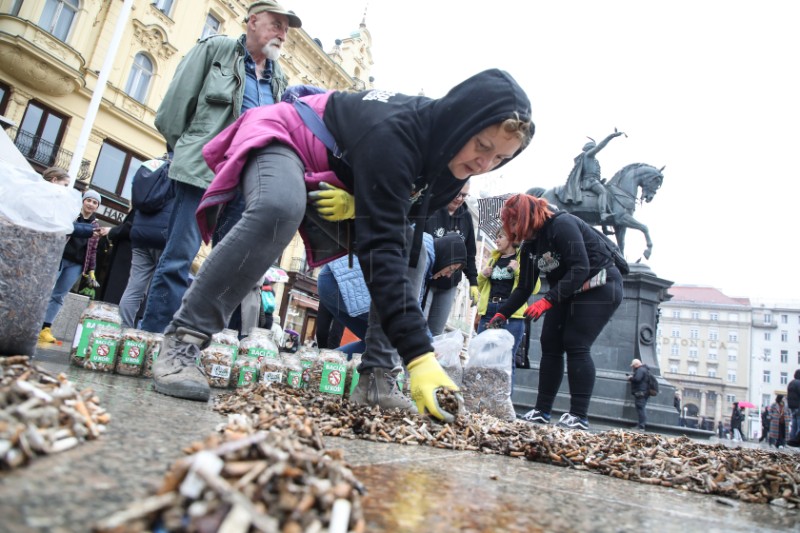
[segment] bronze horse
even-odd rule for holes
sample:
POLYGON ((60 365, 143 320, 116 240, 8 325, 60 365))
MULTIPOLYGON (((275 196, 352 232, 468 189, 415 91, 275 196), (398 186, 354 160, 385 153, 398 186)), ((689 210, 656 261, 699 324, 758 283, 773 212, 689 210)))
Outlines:
POLYGON ((571 213, 592 225, 602 225, 605 233, 614 234, 620 250, 624 253, 625 235, 628 227, 641 231, 645 237, 647 246, 644 252, 644 257, 649 259, 652 249, 652 243, 647 226, 636 220, 633 216, 637 200, 637 190, 641 187, 641 195, 638 199, 639 202, 651 202, 662 183, 664 166, 660 169, 644 163, 633 163, 622 168, 605 184, 610 200, 609 209, 613 215, 600 222, 600 211, 595 193, 587 190, 583 191, 583 200, 581 204, 566 204, 560 200, 559 193, 562 187, 546 190, 538 187, 529 189, 526 194, 544 198, 560 209, 571 213), (607 226, 613 227, 613 232, 607 231, 607 226))

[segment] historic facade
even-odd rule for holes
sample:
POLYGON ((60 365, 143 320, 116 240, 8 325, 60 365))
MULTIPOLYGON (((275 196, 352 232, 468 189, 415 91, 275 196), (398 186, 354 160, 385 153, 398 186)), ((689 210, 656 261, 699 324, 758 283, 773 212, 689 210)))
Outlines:
MULTIPOLYGON (((182 57, 201 38, 212 34, 241 35, 249 0, 134 0, 132 10, 126 13, 124 0, 0 0, 0 116, 13 124, 6 131, 34 168, 40 171, 54 164, 68 169, 87 118, 87 113, 120 20, 122 24, 122 37, 111 66, 97 115, 93 120, 78 174, 79 186, 97 189, 104 198, 98 216, 107 224, 119 223, 128 211, 132 177, 141 162, 165 153, 165 142, 154 126, 155 114, 182 57)), ((328 54, 303 28, 290 30, 279 61, 291 84, 311 84, 337 90, 360 90, 372 87, 371 36, 363 19, 355 32, 343 27, 346 38, 338 39, 328 54)), ((304 254, 302 246, 292 246, 285 253, 280 266, 303 274, 304 254)), ((306 316, 305 307, 298 310, 300 324, 289 324, 305 331, 313 331, 313 316, 306 316)), ((314 310, 315 302, 299 296, 295 300, 314 310)), ((283 297, 282 316, 286 316, 289 295, 283 297)), ((276 286, 280 300, 283 286, 276 286)))
POLYGON ((660 304, 660 316, 658 328, 658 356, 662 374, 682 394, 681 415, 688 425, 697 426, 702 422, 705 429, 714 429, 720 420, 729 425, 733 401, 747 401, 751 366, 751 306, 748 299, 732 298, 713 288, 675 285, 668 290, 672 298, 660 304))

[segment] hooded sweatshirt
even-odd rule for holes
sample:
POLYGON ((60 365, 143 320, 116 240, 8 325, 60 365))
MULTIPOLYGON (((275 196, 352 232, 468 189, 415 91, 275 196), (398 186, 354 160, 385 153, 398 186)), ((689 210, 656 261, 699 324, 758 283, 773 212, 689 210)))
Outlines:
POLYGON ((430 213, 448 204, 462 188, 464 181, 454 178, 447 164, 475 135, 487 127, 511 118, 531 120, 531 106, 526 94, 511 76, 495 69, 479 73, 456 86, 440 99, 375 90, 357 93, 335 92, 302 98, 322 117, 338 148, 344 152, 344 161, 334 158, 297 118, 297 113, 289 103, 251 109, 204 149, 207 164, 218 173, 197 211, 202 231, 208 231, 204 211, 231 195, 249 151, 274 142, 281 142, 295 149, 305 166, 307 174, 320 173, 332 174, 355 198, 355 249, 371 296, 379 311, 382 328, 405 362, 432 350, 426 323, 406 273, 415 243, 421 243, 424 224, 430 213), (408 224, 416 224, 414 241, 406 239, 408 224), (325 161, 320 160, 320 153, 328 155, 325 161))
MULTIPOLYGON (((433 213, 426 223, 426 232, 438 239, 452 232, 458 234, 464 242, 466 248, 467 260, 464 273, 469 281, 470 286, 478 286, 476 259, 475 258, 477 253, 474 227, 472 217, 466 204, 461 204, 451 216, 447 207, 440 209, 433 213)), ((462 276, 460 270, 453 278, 452 287, 460 282, 462 276)))

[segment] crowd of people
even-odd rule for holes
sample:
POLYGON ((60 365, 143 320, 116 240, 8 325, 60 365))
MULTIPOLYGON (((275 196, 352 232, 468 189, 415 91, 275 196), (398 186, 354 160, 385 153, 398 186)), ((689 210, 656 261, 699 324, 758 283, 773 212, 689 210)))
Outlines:
MULTIPOLYGON (((436 359, 432 339, 443 333, 463 277, 479 318, 475 332, 503 327, 513 335, 515 354, 524 336, 525 322, 542 319, 540 376, 535 406, 521 418, 531 423, 548 424, 566 368, 570 405, 557 424, 570 429, 589 429, 589 411, 596 375, 592 346, 623 300, 622 274, 606 237, 578 218, 528 194, 513 194, 504 202, 491 259, 478 271, 475 229, 467 204, 471 178, 499 168, 515 159, 531 142, 535 130, 528 96, 509 73, 495 69, 478 72, 437 99, 376 90, 355 92, 294 89, 292 101, 284 101, 288 82, 277 60, 290 28, 301 28, 301 18, 273 0, 251 2, 244 34, 236 38, 220 35, 202 39, 183 58, 158 109, 154 123, 167 142, 167 155, 144 163, 134 177, 131 213, 126 221, 132 252, 120 305, 123 326, 166 334, 160 356, 152 369, 157 393, 204 402, 211 395, 207 379, 195 360, 214 334, 233 324, 244 334, 253 326, 273 327, 274 293, 264 275, 299 230, 306 242, 310 265, 324 265, 317 278, 321 305, 319 342, 361 355, 360 380, 349 398, 352 403, 425 412, 447 422, 454 417, 436 402, 437 389, 458 389, 436 359), (213 246, 195 277, 189 270, 204 241, 213 246), (396 385, 398 372, 409 372, 410 398, 396 385), (344 330, 353 333, 357 341, 340 345, 344 330), (547 291, 539 297, 540 277, 547 282, 547 291)), ((95 213, 102 199, 96 191, 87 190, 64 254, 39 337, 41 342, 55 342, 50 327, 68 292, 82 276, 93 285, 98 240, 109 231, 98 224, 95 213)), ((769 438, 777 447, 797 440, 799 370, 789 387, 788 406, 780 394, 768 411, 769 438)), ((593 156, 622 132, 614 132, 598 144, 591 142, 577 159, 571 178, 575 191, 599 185, 599 166, 593 156)), ((647 367, 634 358, 629 378, 640 430, 647 428, 647 367)), ((65 171, 53 167, 43 177, 58 186, 70 183, 65 171)), ((741 412, 735 404, 730 424, 736 438, 741 438, 741 412)))

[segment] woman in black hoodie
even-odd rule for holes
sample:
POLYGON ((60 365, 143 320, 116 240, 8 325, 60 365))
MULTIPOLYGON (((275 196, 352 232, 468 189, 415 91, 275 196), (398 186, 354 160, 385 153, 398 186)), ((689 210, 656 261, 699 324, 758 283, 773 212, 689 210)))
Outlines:
POLYGON ((549 424, 551 411, 563 377, 565 352, 570 394, 570 411, 562 415, 558 425, 575 429, 588 429, 588 410, 595 380, 595 368, 591 355, 591 346, 623 300, 622 277, 615 264, 605 237, 580 219, 566 212, 552 212, 546 200, 519 193, 505 202, 501 215, 504 230, 513 242, 521 242, 519 284, 489 324, 503 322, 528 300, 541 273, 549 283, 549 291, 525 310, 525 317, 537 320, 546 312, 540 340, 542 354, 536 407, 522 417, 526 420, 537 423, 549 424), (590 280, 596 281, 594 288, 587 285, 590 280))
MULTIPOLYGON (((198 222, 205 237, 216 208, 243 190, 246 205, 243 217, 213 250, 165 332, 165 342, 153 374, 157 392, 203 401, 210 396, 205 378, 193 362, 197 354, 224 325, 227 317, 283 250, 303 223, 317 214, 307 207, 306 192, 314 175, 328 183, 335 179, 338 188, 321 192, 319 197, 332 202, 327 193, 352 192, 354 208, 330 214, 333 221, 354 217, 354 245, 372 300, 366 350, 362 358, 360 384, 350 399, 374 405, 413 407, 398 400, 392 372, 397 354, 409 370, 412 396, 419 410, 427 410, 439 418, 450 418, 436 404, 435 389, 456 387, 437 363, 417 297, 423 274, 416 266, 425 249, 421 246, 425 220, 436 210, 449 204, 469 177, 494 170, 519 154, 532 138, 531 106, 527 95, 511 76, 497 69, 482 72, 461 83, 439 99, 375 90, 358 93, 332 92, 300 99, 321 120, 333 141, 320 148, 319 132, 308 136, 310 116, 300 122, 298 107, 285 103, 251 109, 204 148, 205 161, 217 172, 198 209, 198 222)), ((320 248, 308 245, 309 258, 320 248)), ((345 226, 338 233, 347 235, 345 226)))

